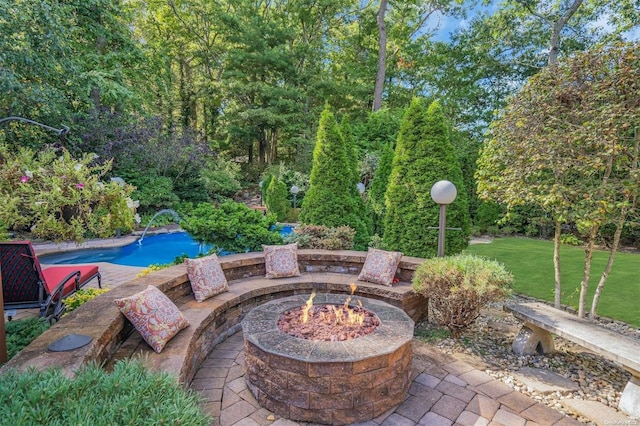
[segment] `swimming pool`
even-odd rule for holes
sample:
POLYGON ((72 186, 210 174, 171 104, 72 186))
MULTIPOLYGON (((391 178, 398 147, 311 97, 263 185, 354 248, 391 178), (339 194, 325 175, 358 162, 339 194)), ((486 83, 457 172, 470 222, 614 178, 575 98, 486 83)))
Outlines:
MULTIPOLYGON (((207 253, 212 246, 206 246, 202 247, 185 232, 178 232, 166 234, 144 236, 142 244, 135 242, 125 246, 113 248, 85 249, 39 256, 40 262, 44 264, 71 264, 105 262, 122 265, 147 267, 152 264, 164 264, 173 262, 178 255, 186 254, 192 258, 201 253, 207 253)), ((281 232, 284 237, 294 229, 290 226, 283 226, 281 232)))

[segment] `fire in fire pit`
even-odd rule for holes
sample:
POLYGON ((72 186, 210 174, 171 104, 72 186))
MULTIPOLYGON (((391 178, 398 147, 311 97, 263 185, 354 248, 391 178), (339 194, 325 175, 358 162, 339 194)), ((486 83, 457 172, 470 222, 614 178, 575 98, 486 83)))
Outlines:
POLYGON ((243 319, 242 326, 245 342, 245 361, 247 385, 261 406, 285 418, 306 422, 340 425, 362 422, 375 418, 403 401, 410 383, 412 351, 413 322, 403 310, 381 301, 361 297, 362 309, 369 312, 379 321, 379 325, 368 335, 344 341, 310 340, 296 337, 284 332, 277 324, 285 313, 297 312, 293 316, 299 318, 302 314, 301 306, 310 306, 307 314, 310 322, 313 317, 323 318, 315 310, 327 305, 340 308, 344 306, 345 295, 318 294, 312 298, 305 296, 294 296, 271 301, 252 309, 243 319))
MULTIPOLYGON (((312 293, 304 306, 297 307, 291 310, 282 313, 277 323, 279 329, 292 336, 313 341, 342 341, 354 339, 367 335, 374 331, 380 323, 379 319, 371 312, 363 308, 361 301, 358 301, 358 306, 350 306, 351 296, 347 297, 342 305, 329 304, 319 305, 314 305, 313 300, 317 294, 312 293)), ((351 284, 351 294, 355 292, 356 286, 351 284)))

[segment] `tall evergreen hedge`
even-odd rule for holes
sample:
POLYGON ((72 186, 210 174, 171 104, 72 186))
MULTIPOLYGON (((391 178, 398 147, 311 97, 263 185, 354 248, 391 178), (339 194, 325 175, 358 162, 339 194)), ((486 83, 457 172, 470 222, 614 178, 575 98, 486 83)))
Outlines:
POLYGON ((349 159, 353 154, 347 150, 345 142, 339 130, 335 117, 327 106, 321 114, 313 156, 313 161, 310 179, 310 186, 304 201, 299 218, 302 223, 313 225, 325 225, 331 227, 346 225, 354 229, 356 233, 354 240, 354 249, 365 250, 369 240, 369 234, 366 223, 363 219, 365 213, 359 205, 358 201, 359 195, 354 178, 353 165, 349 159))
POLYGON ((379 235, 383 235, 384 225, 384 220, 386 208, 385 203, 385 194, 387 189, 392 168, 394 153, 393 143, 387 142, 384 146, 381 152, 378 163, 378 167, 375 172, 374 177, 371 183, 368 195, 368 202, 373 213, 374 221, 374 232, 379 235))
POLYGON ((422 100, 414 99, 405 114, 398 137, 392 169, 387 190, 385 194, 386 204, 383 241, 387 248, 400 251, 407 255, 427 258, 437 256, 438 229, 431 230, 427 228, 438 226, 439 207, 431 198, 430 189, 438 180, 450 180, 457 188, 457 199, 447 207, 447 227, 460 227, 463 231, 451 230, 446 231, 445 251, 447 255, 459 253, 468 245, 470 231, 467 197, 460 166, 449 138, 450 130, 438 103, 434 102, 427 108, 422 100))
MULTIPOLYGON (((347 163, 353 176, 352 180, 353 184, 356 188, 361 179, 358 166, 360 155, 360 151, 356 143, 350 122, 348 116, 344 115, 339 127, 339 131, 344 141, 347 154, 347 163)), ((368 245, 369 238, 373 231, 373 214, 369 206, 365 201, 362 195, 357 190, 355 199, 356 207, 356 212, 360 212, 360 217, 364 222, 367 229, 367 240, 364 246, 368 245)))

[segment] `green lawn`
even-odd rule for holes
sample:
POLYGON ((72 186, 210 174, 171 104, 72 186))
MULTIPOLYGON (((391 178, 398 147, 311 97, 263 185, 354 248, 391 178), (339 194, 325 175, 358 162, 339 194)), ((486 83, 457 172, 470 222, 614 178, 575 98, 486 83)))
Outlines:
MULTIPOLYGON (((521 238, 499 238, 488 244, 477 244, 469 246, 468 251, 503 263, 507 269, 513 273, 515 278, 514 291, 553 302, 554 291, 553 242, 521 238)), ((635 327, 640 327, 640 254, 617 253, 612 270, 601 295, 597 311, 599 315, 623 321, 635 327)), ((583 274, 585 248, 562 245, 560 253, 562 280, 562 303, 578 307, 580 284, 583 274)), ((608 258, 608 251, 596 251, 593 258, 591 277, 587 300, 587 310, 589 310, 595 290, 608 258)))

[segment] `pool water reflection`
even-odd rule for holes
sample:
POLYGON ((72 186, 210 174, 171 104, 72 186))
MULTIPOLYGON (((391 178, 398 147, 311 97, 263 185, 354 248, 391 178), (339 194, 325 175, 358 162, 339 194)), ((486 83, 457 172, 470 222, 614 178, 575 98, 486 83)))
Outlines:
MULTIPOLYGON (((201 246, 185 232, 172 233, 146 236, 141 244, 135 242, 125 246, 113 248, 85 249, 39 256, 40 262, 44 264, 71 264, 105 262, 122 265, 147 267, 152 264, 164 264, 173 262, 176 257, 186 254, 191 258, 195 257, 200 253, 207 253, 212 246, 201 246)), ((293 231, 291 226, 283 226, 281 232, 283 236, 293 231)))

